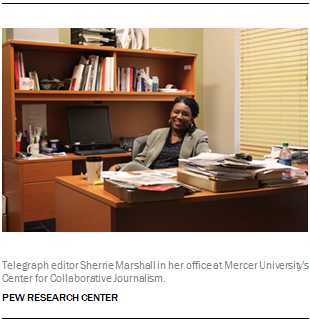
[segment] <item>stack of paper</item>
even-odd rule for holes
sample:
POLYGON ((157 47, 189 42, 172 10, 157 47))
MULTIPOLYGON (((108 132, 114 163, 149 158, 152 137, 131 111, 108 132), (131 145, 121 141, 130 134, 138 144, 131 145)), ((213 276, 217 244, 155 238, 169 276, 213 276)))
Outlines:
MULTIPOLYGON (((236 187, 243 187, 243 183, 236 185, 232 182, 240 181, 245 182, 252 179, 259 181, 259 185, 268 187, 290 185, 298 183, 298 178, 294 177, 289 177, 281 175, 287 170, 296 169, 296 168, 280 164, 275 160, 259 160, 249 161, 237 158, 236 155, 227 155, 212 153, 203 153, 195 157, 187 159, 179 159, 183 162, 186 173, 182 172, 178 173, 178 180, 183 177, 187 180, 186 183, 193 184, 193 180, 187 181, 190 176, 195 177, 197 182, 197 176, 198 174, 200 179, 205 178, 206 181, 226 182, 227 187, 224 189, 236 189, 236 187), (231 182, 229 186, 227 182, 231 182)), ((204 183, 201 187, 201 180, 199 180, 200 187, 213 191, 223 191, 218 184, 218 186, 208 183, 204 183)))
POLYGON ((139 49, 137 50, 145 49, 149 49, 149 32, 148 28, 116 28, 116 32, 117 42, 116 44, 118 48, 131 49, 139 49))
POLYGON ((300 183, 297 177, 293 176, 289 176, 284 172, 299 169, 294 167, 283 165, 279 163, 275 160, 267 160, 263 162, 267 165, 263 168, 255 170, 254 171, 259 181, 260 186, 265 187, 284 186, 298 184, 300 183))
POLYGON ((253 170, 265 167, 264 163, 252 161, 248 161, 244 159, 237 158, 233 155, 228 155, 213 153, 203 153, 195 157, 187 159, 180 159, 181 162, 184 163, 184 169, 190 171, 201 174, 205 175, 207 177, 217 180, 241 180, 249 178, 254 178, 256 175, 253 170))

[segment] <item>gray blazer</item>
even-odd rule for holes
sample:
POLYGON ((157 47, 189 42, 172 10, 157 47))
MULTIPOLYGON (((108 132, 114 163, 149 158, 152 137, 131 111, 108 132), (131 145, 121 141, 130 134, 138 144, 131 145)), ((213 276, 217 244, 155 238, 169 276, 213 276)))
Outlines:
MULTIPOLYGON (((153 131, 148 138, 146 145, 143 151, 131 162, 122 164, 118 164, 122 171, 131 171, 126 169, 131 169, 134 164, 138 163, 148 168, 150 167, 154 160, 156 160, 162 150, 164 146, 169 133, 170 128, 161 128, 153 131)), ((190 157, 195 156, 203 152, 209 152, 208 141, 208 137, 207 133, 201 130, 197 129, 192 133, 187 132, 184 138, 179 157, 181 159, 186 159, 190 157)), ((179 166, 183 166, 180 163, 179 161, 179 166)))

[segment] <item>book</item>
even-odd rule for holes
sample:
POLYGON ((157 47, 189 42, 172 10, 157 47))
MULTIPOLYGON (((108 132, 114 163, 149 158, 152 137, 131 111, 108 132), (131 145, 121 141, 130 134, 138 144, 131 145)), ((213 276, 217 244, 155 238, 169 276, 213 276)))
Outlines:
POLYGON ((95 58, 95 55, 91 55, 89 56, 90 66, 91 64, 90 71, 90 78, 89 85, 88 89, 85 90, 91 91, 92 90, 94 75, 95 58))
POLYGON ((282 174, 284 171, 285 170, 281 170, 275 171, 276 170, 271 170, 271 171, 263 173, 264 172, 258 172, 256 173, 256 177, 260 180, 274 180, 276 179, 281 180, 282 178, 282 174))
POLYGON ((142 85, 141 87, 142 80, 141 76, 138 72, 136 78, 137 85, 136 86, 136 90, 137 92, 141 92, 142 90, 142 85))
POLYGON ((116 91, 120 91, 121 90, 120 87, 121 82, 120 77, 121 72, 119 66, 117 69, 117 73, 116 78, 117 76, 116 87, 116 91))
POLYGON ((100 79, 101 63, 99 59, 98 62, 97 71, 96 82, 95 91, 99 91, 100 83, 100 79))
POLYGON ((34 84, 34 90, 38 90, 37 89, 35 78, 34 73, 35 72, 31 71, 27 74, 29 74, 29 78, 33 80, 34 84))
POLYGON ((20 77, 26 77, 24 62, 23 57, 23 53, 19 53, 20 61, 20 72, 21 70, 20 75, 20 77))
POLYGON ((86 80, 85 89, 83 90, 88 91, 89 91, 90 82, 91 74, 91 67, 92 66, 88 65, 88 72, 86 80))
POLYGON ((129 67, 127 67, 126 70, 125 88, 125 91, 129 92, 131 87, 130 85, 131 81, 131 76, 130 78, 131 72, 131 68, 129 67))
POLYGON ((114 57, 110 57, 110 91, 114 91, 114 76, 115 72, 114 67, 114 57))
POLYGON ((100 65, 99 78, 98 83, 99 81, 98 87, 98 91, 102 91, 102 78, 103 62, 103 57, 101 57, 100 60, 100 65))
POLYGON ((40 90, 40 86, 38 74, 36 71, 33 71, 35 80, 35 85, 36 83, 37 90, 40 90))
POLYGON ((97 54, 95 57, 94 72, 94 77, 92 85, 92 91, 96 91, 97 80, 98 74, 99 57, 97 54))
POLYGON ((137 70, 138 72, 137 68, 133 67, 133 91, 136 92, 137 90, 137 70))
POLYGON ((125 87, 126 75, 126 68, 124 67, 122 67, 120 71, 120 91, 123 91, 121 92, 125 91, 126 85, 125 87))
POLYGON ((82 76, 85 64, 79 64, 74 67, 74 69, 71 80, 70 87, 70 91, 79 91, 80 87, 81 79, 82 81, 82 76))
POLYGON ((288 186, 292 185, 299 184, 299 180, 298 177, 282 177, 281 179, 277 179, 261 180, 259 182, 260 186, 265 187, 271 187, 284 186, 288 186))
POLYGON ((84 66, 84 71, 83 69, 82 79, 81 81, 79 90, 81 91, 85 91, 86 84, 88 75, 89 65, 87 64, 85 65, 84 66))
POLYGON ((111 62, 109 58, 111 57, 106 57, 105 70, 104 91, 110 91, 110 84, 111 80, 110 76, 111 72, 111 62))
POLYGON ((15 89, 19 90, 19 78, 21 77, 20 74, 20 69, 19 64, 20 66, 19 59, 19 54, 18 52, 14 52, 14 66, 15 82, 15 89))
POLYGON ((103 58, 102 67, 102 73, 101 71, 102 76, 100 77, 102 77, 101 86, 101 91, 104 91, 105 89, 105 74, 106 58, 103 58))

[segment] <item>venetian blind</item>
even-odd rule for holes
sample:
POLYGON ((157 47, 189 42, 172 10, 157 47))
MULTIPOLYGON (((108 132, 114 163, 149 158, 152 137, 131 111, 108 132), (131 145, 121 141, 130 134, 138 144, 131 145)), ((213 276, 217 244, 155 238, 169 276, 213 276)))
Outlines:
POLYGON ((308 147, 308 29, 241 29, 240 36, 240 53, 241 57, 240 66, 240 152, 250 153, 253 157, 260 158, 270 153, 272 145, 279 145, 286 141, 291 146, 308 147))

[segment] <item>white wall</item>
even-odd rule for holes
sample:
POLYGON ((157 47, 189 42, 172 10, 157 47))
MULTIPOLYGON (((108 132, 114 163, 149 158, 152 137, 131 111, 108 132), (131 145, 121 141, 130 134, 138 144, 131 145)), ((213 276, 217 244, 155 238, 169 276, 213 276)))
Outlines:
POLYGON ((209 145, 212 151, 218 153, 235 153, 234 148, 234 132, 235 112, 234 107, 235 103, 235 99, 234 95, 235 91, 235 28, 208 28, 204 30, 203 38, 204 46, 203 52, 204 56, 203 68, 204 72, 203 82, 204 110, 204 130, 208 133, 209 139, 209 145))

